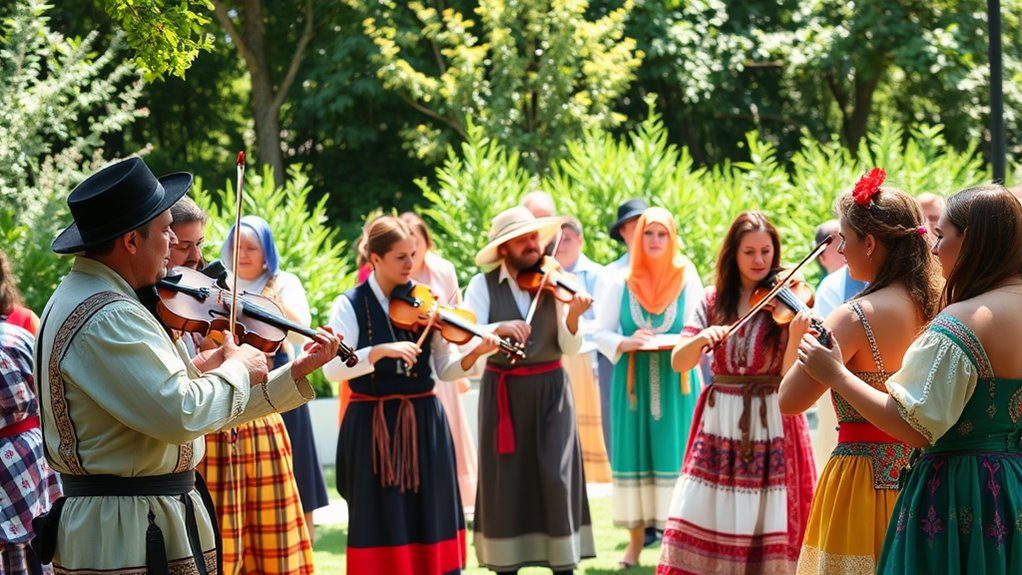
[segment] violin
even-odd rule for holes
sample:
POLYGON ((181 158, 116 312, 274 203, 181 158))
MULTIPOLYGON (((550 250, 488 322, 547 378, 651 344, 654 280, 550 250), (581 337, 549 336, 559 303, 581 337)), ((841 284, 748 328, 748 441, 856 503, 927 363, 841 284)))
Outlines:
POLYGON ((516 279, 518 284, 521 289, 535 295, 540 289, 551 294, 556 299, 564 303, 570 302, 577 293, 585 291, 577 283, 575 276, 563 270, 555 259, 549 256, 543 256, 534 267, 519 272, 516 279))
MULTIPOLYGON (((428 327, 433 326, 438 328, 442 337, 447 341, 457 344, 464 344, 476 336, 482 337, 484 333, 477 325, 475 314, 469 310, 441 304, 428 285, 410 283, 393 291, 389 307, 389 315, 394 325, 402 330, 412 330, 419 326, 428 327)), ((521 346, 502 338, 500 342, 500 348, 512 361, 525 358, 525 353, 521 346)), ((425 331, 420 338, 419 346, 425 337, 425 331)))
MULTIPOLYGON (((216 280, 199 271, 183 267, 174 267, 171 275, 156 284, 159 300, 156 306, 157 316, 171 329, 208 335, 212 330, 231 331, 231 291, 220 286, 216 280)), ((310 338, 316 335, 315 331, 287 319, 277 303, 261 295, 242 292, 237 298, 241 303, 237 312, 234 332, 242 343, 248 344, 266 353, 273 353, 291 330, 310 338)), ((341 341, 337 354, 349 368, 358 363, 354 350, 341 341)))
MULTIPOLYGON (((806 282, 798 278, 792 277, 784 286, 779 289, 769 301, 762 305, 760 309, 770 311, 773 319, 779 326, 788 325, 799 312, 810 312, 814 301, 813 290, 806 282)), ((776 269, 771 271, 761 284, 750 295, 750 308, 755 308, 778 284, 783 269, 776 269)), ((813 316, 810 321, 811 329, 818 334, 817 338, 823 345, 830 346, 830 331, 823 327, 823 322, 817 317, 813 316)))
MULTIPOLYGON (((774 298, 778 298, 789 311, 774 312, 775 321, 778 315, 782 318, 778 323, 787 324, 800 311, 809 311, 808 307, 803 299, 799 298, 790 286, 796 272, 821 254, 834 239, 834 236, 828 236, 822 241, 796 265, 789 270, 774 270, 759 287, 764 290, 758 295, 755 289, 750 299, 750 309, 743 317, 729 327, 726 333, 711 347, 707 351, 712 352, 719 348, 728 337, 739 329, 745 324, 759 311, 769 306, 779 307, 774 298), (785 272, 783 278, 779 278, 781 271, 785 272), (782 319, 788 317, 787 322, 782 319)), ((812 329, 816 331, 818 341, 829 348, 831 344, 831 335, 817 318, 810 322, 812 329)), ((806 285, 804 290, 812 291, 806 285)))

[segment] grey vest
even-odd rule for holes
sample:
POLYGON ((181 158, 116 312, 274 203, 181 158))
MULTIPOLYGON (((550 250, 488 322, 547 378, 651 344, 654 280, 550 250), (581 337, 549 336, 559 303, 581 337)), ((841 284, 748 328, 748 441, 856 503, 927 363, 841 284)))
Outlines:
MULTIPOLYGON (((558 342, 557 302, 549 293, 543 294, 532 320, 532 331, 526 347, 526 359, 515 364, 520 366, 547 363, 560 359, 562 355, 558 342)), ((514 320, 524 320, 518 308, 509 286, 499 282, 500 267, 485 274, 485 278, 490 300, 489 315, 485 323, 493 323, 514 320)), ((512 366, 506 355, 497 352, 489 357, 487 363, 502 368, 511 368, 512 366)))

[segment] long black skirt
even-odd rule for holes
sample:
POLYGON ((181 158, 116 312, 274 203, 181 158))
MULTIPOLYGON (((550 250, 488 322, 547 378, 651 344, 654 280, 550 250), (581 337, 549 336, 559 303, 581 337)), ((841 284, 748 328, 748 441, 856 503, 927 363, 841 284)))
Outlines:
MULTIPOLYGON (((373 413, 377 402, 352 402, 346 411, 340 430, 337 451, 337 489, 348 505, 349 519, 347 573, 392 573, 434 575, 460 572, 466 558, 465 523, 458 487, 454 445, 443 408, 435 395, 411 400, 415 412, 420 483, 417 493, 394 486, 382 487, 380 477, 373 471, 373 413)), ((384 412, 388 430, 393 438, 400 401, 392 400, 385 403, 384 412)))

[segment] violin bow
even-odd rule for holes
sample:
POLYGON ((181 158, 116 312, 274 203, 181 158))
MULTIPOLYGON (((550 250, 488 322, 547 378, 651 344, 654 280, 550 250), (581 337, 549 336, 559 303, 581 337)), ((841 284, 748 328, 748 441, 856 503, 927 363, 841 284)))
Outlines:
POLYGON ((237 158, 236 208, 232 250, 232 265, 233 271, 232 275, 231 296, 232 299, 230 308, 229 327, 232 338, 236 330, 238 263, 240 248, 240 231, 243 191, 243 186, 245 167, 245 158, 244 151, 239 151, 237 158))
MULTIPOLYGON (((548 273, 544 273, 535 297, 532 301, 526 317, 525 322, 530 325, 536 311, 538 307, 538 303, 543 293, 543 290, 548 281, 550 274, 548 273)), ((551 250, 555 255, 563 234, 558 233, 553 245, 553 249, 551 250)), ((546 257, 546 253, 541 256, 541 262, 546 257)), ((525 345, 523 341, 521 345, 525 345)))
POLYGON ((833 236, 828 236, 822 241, 806 256, 795 266, 789 270, 781 280, 777 281, 772 289, 754 306, 740 319, 732 325, 724 335, 709 351, 714 351, 733 333, 750 321, 752 317, 776 296, 787 284, 790 280, 800 269, 820 255, 833 240, 833 236))

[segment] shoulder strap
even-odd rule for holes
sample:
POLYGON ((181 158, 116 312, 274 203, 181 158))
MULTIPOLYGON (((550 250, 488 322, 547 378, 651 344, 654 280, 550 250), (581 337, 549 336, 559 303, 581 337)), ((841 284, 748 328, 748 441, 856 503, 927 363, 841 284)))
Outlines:
MULTIPOLYGON (((58 452, 66 465, 76 474, 86 474, 77 452, 77 442, 65 398, 63 378, 61 374, 60 363, 67 351, 74 335, 102 308, 115 301, 135 301, 115 291, 103 291, 90 296, 76 307, 59 328, 54 338, 48 364, 44 367, 42 363, 43 333, 52 308, 48 309, 40 324, 39 335, 36 345, 35 359, 38 371, 47 370, 50 392, 50 405, 60 437, 58 452)), ((40 402, 40 428, 48 458, 53 459, 49 454, 45 438, 45 426, 42 421, 43 411, 42 377, 37 377, 36 382, 36 392, 40 402)))
POLYGON ((866 334, 870 347, 874 362, 878 372, 882 373, 886 373, 882 358, 879 352, 874 333, 861 307, 860 303, 857 301, 849 304, 850 307, 857 316, 862 324, 866 334))

